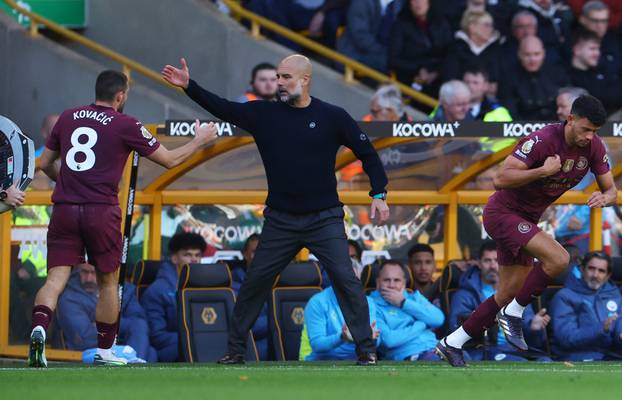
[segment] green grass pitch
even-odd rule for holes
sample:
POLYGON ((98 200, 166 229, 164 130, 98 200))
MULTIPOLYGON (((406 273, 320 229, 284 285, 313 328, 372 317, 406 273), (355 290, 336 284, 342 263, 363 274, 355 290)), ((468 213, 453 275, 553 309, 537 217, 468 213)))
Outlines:
POLYGON ((576 399, 589 400, 622 399, 622 363, 616 363, 550 364, 522 363, 473 363, 468 369, 456 369, 440 363, 384 363, 375 367, 357 367, 347 363, 265 363, 236 367, 225 367, 212 364, 172 364, 110 368, 82 366, 78 364, 56 364, 45 370, 24 369, 23 364, 0 364, 0 399, 78 399, 82 400, 111 399, 115 400, 154 399, 178 400, 185 399, 217 400, 242 399, 252 400, 275 399, 301 400, 354 399, 397 400, 418 399, 482 399, 507 400, 576 399))

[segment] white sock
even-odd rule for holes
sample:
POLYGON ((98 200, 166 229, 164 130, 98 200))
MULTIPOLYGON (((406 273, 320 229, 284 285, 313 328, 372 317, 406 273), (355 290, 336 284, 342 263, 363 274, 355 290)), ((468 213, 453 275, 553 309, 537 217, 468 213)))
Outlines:
POLYGON ((102 358, 106 359, 110 359, 113 354, 111 348, 107 349, 97 348, 97 354, 99 354, 102 358))
POLYGON ((449 335, 445 339, 445 343, 452 347, 461 349, 465 343, 469 341, 471 338, 461 326, 455 331, 449 335))
POLYGON ((517 299, 513 299, 513 301, 505 307, 504 312, 506 314, 515 317, 522 318, 523 312, 526 307, 519 304, 516 300, 517 299))
POLYGON ((35 327, 34 327, 31 333, 35 331, 40 331, 42 334, 44 342, 46 341, 46 332, 44 328, 42 326, 38 325, 35 327))

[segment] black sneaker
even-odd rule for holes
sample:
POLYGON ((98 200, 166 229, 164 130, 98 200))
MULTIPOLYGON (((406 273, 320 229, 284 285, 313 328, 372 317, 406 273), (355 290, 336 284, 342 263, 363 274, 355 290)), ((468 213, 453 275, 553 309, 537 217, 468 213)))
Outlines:
POLYGON ((372 353, 363 353, 359 355, 356 364, 360 366, 373 366, 377 365, 377 357, 376 353, 370 352, 372 353))
POLYGON ((39 329, 34 329, 30 337, 29 354, 28 363, 29 367, 40 368, 47 368, 47 361, 45 355, 45 341, 43 336, 43 332, 39 329))
POLYGON ((244 355, 240 354, 226 354, 216 362, 218 363, 216 364, 228 365, 245 364, 245 359, 244 355))
POLYGON ((453 367, 467 367, 466 363, 464 359, 464 355, 462 349, 453 347, 447 344, 445 337, 439 341, 434 350, 437 355, 441 358, 445 360, 453 367))
POLYGON ((497 319, 499 327, 503 332, 508 343, 520 350, 524 351, 528 350, 528 346, 525 341, 522 330, 523 320, 522 318, 512 316, 505 314, 505 307, 498 312, 497 319))

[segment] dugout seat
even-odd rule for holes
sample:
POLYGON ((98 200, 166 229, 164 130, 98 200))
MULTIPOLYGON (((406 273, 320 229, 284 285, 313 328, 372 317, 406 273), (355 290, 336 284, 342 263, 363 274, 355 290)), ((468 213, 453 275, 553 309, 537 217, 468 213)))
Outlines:
POLYGON ((147 288, 155 279, 160 267, 162 260, 138 260, 134 266, 131 273, 130 282, 134 284, 136 288, 136 298, 140 301, 142 295, 147 288))
POLYGON ((321 284, 321 272, 318 264, 314 262, 301 262, 288 265, 277 278, 273 287, 269 302, 269 325, 276 361, 298 360, 301 334, 304 324, 304 309, 309 299, 314 295, 322 291, 321 284))
POLYGON ((612 257, 612 273, 611 278, 610 278, 613 283, 619 287, 622 287, 622 257, 612 257))
POLYGON ((552 281, 538 298, 532 303, 534 308, 534 312, 537 312, 543 308, 546 308, 550 313, 550 304, 554 296, 559 290, 563 288, 566 281, 569 273, 573 270, 570 267, 565 269, 562 273, 553 279, 552 281))
MULTIPOLYGON (((368 295, 376 289, 376 280, 381 262, 376 262, 371 264, 366 265, 361 272, 361 281, 366 294, 368 295)), ((406 289, 412 292, 414 283, 414 280, 412 276, 412 271, 407 267, 406 269, 408 273, 406 281, 406 289)))
MULTIPOLYGON (((223 263, 214 264, 196 264, 184 265, 181 270, 178 286, 177 300, 178 306, 180 357, 184 362, 215 362, 227 352, 227 338, 236 297, 231 285, 232 281, 231 273, 227 264, 223 263)), ((258 353, 251 333, 250 332, 247 347, 246 361, 258 361, 258 353)))

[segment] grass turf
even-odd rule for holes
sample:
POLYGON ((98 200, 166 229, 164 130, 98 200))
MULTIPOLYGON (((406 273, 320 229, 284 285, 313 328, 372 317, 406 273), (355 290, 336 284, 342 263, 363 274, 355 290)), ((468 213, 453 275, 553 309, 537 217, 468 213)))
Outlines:
POLYGON ((239 399, 252 400, 275 399, 301 400, 354 399, 400 400, 413 399, 479 399, 509 400, 556 399, 568 400, 573 399, 622 399, 622 363, 546 364, 524 363, 475 363, 466 369, 455 369, 440 363, 384 363, 376 367, 363 368, 344 363, 263 363, 239 367, 224 367, 211 364, 194 365, 188 364, 121 367, 122 368, 87 367, 76 364, 57 364, 46 370, 25 369, 19 364, 0 364, 0 398, 5 399, 77 399, 84 400, 107 399, 119 400, 140 399, 165 399, 169 400, 192 399, 239 399))

